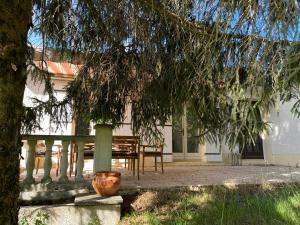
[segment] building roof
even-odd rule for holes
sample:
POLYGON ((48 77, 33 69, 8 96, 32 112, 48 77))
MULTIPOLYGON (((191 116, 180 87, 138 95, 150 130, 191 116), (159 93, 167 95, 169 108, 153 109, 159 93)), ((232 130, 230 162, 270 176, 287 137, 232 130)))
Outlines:
POLYGON ((53 78, 60 78, 73 79, 77 76, 82 65, 77 65, 69 63, 63 62, 44 61, 42 64, 42 61, 35 60, 34 63, 40 70, 43 70, 51 74, 53 74, 53 78))

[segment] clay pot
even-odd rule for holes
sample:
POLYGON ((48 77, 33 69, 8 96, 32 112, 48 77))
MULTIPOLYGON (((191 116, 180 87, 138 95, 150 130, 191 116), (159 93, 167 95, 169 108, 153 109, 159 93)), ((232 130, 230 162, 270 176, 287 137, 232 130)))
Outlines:
POLYGON ((120 185, 120 178, 121 174, 119 172, 111 171, 98 171, 100 172, 96 172, 92 181, 92 185, 97 194, 106 197, 114 195, 118 192, 120 185))

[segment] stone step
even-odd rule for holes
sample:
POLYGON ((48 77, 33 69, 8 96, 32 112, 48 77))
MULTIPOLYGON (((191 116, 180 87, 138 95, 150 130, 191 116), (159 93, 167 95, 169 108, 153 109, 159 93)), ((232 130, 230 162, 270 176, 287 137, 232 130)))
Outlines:
MULTIPOLYGON (((121 205, 123 202, 122 196, 114 196, 106 198, 101 197, 97 195, 83 194, 76 195, 74 192, 71 191, 65 195, 70 197, 74 195, 75 196, 74 203, 57 204, 51 205, 27 206, 21 206, 19 213, 19 221, 21 222, 26 219, 30 224, 34 224, 35 220, 39 215, 43 215, 48 218, 47 223, 45 224, 58 225, 79 225, 93 223, 93 224, 110 225, 116 225, 120 221, 121 209, 121 205)), ((54 197, 54 193, 48 195, 49 198, 54 197)), ((30 196, 28 193, 28 199, 30 196)), ((59 196, 57 195, 55 199, 59 196)))

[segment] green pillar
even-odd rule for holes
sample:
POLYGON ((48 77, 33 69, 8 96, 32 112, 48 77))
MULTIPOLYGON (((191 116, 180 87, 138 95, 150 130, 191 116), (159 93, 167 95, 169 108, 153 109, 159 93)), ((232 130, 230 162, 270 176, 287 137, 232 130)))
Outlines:
POLYGON ((94 173, 98 171, 111 171, 112 150, 112 133, 113 127, 110 125, 97 124, 95 127, 96 132, 95 133, 95 141, 94 158, 93 171, 94 173))

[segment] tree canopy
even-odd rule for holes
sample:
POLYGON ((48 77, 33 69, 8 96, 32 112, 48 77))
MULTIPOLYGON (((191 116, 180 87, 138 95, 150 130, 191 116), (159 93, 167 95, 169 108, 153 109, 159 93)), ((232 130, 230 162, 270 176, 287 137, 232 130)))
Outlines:
POLYGON ((54 117, 62 117, 63 113, 58 113, 66 103, 72 105, 74 115, 89 120, 108 122, 118 125, 124 118, 126 104, 131 103, 133 126, 133 131, 147 136, 158 133, 156 124, 165 124, 175 112, 181 112, 181 106, 185 104, 189 106, 194 117, 194 126, 200 128, 200 138, 212 141, 223 139, 231 148, 237 143, 244 144, 253 141, 256 135, 267 128, 267 123, 260 118, 280 101, 288 100, 292 96, 299 96, 299 60, 300 22, 299 17, 300 3, 296 0, 251 0, 247 1, 233 0, 136 0, 132 1, 126 0, 59 0, 43 1, 34 1, 34 11, 32 32, 38 33, 42 37, 43 49, 57 49, 70 61, 82 64, 78 77, 67 88, 67 96, 63 102, 59 102, 53 97, 48 75, 43 74, 48 86, 50 109, 46 111, 54 117))

